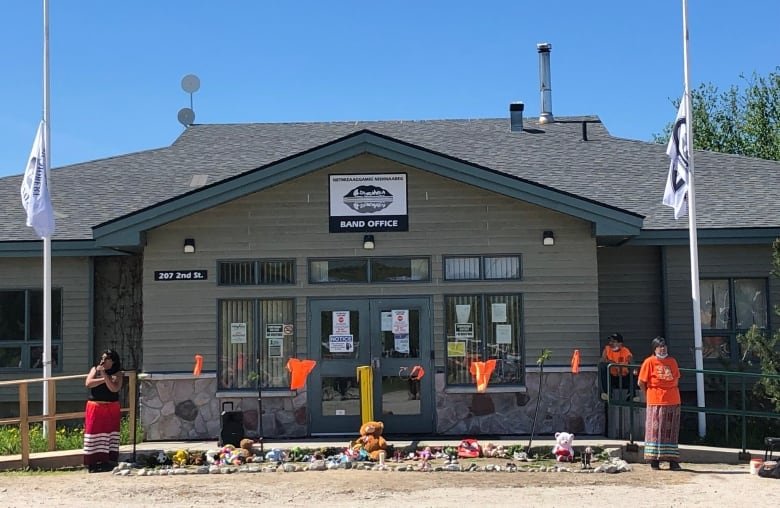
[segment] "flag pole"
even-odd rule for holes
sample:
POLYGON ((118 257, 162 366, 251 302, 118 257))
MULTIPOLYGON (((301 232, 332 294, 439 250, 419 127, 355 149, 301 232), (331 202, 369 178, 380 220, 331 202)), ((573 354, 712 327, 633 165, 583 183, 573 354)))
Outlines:
MULTIPOLYGON (((43 236, 43 277, 44 281, 43 294, 44 311, 43 316, 43 336, 44 341, 43 348, 43 415, 48 416, 52 408, 49 407, 49 399, 48 380, 51 376, 52 367, 51 324, 51 234, 43 236)), ((50 146, 50 87, 49 64, 49 9, 48 0, 43 0, 44 41, 43 46, 43 94, 44 146, 46 151, 45 156, 45 176, 47 187, 50 193, 49 177, 51 155, 50 146)), ((45 419, 43 429, 45 438, 53 429, 50 421, 45 419)))
MULTIPOLYGON (((694 156, 693 151, 694 141, 690 86, 689 79, 689 57, 688 4, 687 0, 682 0, 683 8, 683 40, 684 76, 684 100, 685 116, 687 124, 688 166, 688 187, 687 191, 689 228, 692 303, 694 334, 694 351, 696 375, 697 407, 702 408, 706 407, 703 377, 703 363, 700 298, 697 234, 694 185, 694 156)), ((698 433, 700 438, 704 438, 706 434, 706 415, 701 409, 698 413, 698 433)))

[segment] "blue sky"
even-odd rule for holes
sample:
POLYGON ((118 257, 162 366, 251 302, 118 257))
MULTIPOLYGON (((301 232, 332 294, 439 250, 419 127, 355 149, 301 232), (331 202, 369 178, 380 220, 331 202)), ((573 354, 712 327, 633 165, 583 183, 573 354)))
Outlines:
MULTIPOLYGON (((683 85, 681 0, 596 0, 501 1, 417 0, 376 1, 138 0, 120 2, 101 0, 50 0, 52 163, 54 167, 170 145, 182 131, 176 113, 191 100, 181 88, 181 77, 194 72, 201 80, 201 89, 193 96, 196 123, 227 123, 508 117, 509 102, 525 101, 526 116, 539 116, 539 98, 537 42, 551 42, 553 113, 557 116, 598 114, 613 135, 647 141, 676 115, 670 101, 681 94, 683 85)), ((780 5, 776 0, 689 0, 692 87, 706 81, 722 88, 742 83, 740 74, 769 74, 780 62, 780 38, 777 33, 780 5)), ((42 111, 42 1, 3 0, 0 9, 0 176, 22 173, 42 111)))

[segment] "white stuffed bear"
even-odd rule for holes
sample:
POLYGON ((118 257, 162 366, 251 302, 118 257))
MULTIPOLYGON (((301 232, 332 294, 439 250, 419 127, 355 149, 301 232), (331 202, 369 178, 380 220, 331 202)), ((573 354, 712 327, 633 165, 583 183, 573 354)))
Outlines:
POLYGON ((572 462, 574 458, 574 454, 573 443, 574 435, 566 432, 555 432, 556 445, 553 447, 552 452, 558 462, 572 462))

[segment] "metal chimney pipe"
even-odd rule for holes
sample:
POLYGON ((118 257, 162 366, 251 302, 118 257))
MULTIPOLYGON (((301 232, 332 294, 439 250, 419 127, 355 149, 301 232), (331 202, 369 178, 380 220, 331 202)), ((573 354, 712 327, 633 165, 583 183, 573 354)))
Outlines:
POLYGON ((509 107, 510 115, 510 132, 523 132, 523 120, 524 102, 512 102, 509 107))
POLYGON ((551 88, 550 54, 551 50, 551 43, 538 43, 537 48, 539 55, 539 73, 541 97, 541 108, 539 122, 543 124, 553 122, 551 88))

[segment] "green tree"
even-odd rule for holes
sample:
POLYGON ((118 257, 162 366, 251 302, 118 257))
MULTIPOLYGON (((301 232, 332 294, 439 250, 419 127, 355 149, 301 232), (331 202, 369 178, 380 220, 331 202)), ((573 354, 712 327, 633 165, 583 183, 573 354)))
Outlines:
MULTIPOLYGON (((760 364, 761 372, 775 377, 770 378, 763 378, 756 386, 753 394, 764 397, 774 406, 776 411, 780 413, 780 352, 777 346, 780 341, 780 329, 773 335, 766 335, 754 325, 746 334, 736 337, 745 352, 744 359, 747 363, 751 363, 751 358, 756 358, 760 364)), ((780 278, 780 238, 773 243, 773 264, 772 275, 780 278)), ((780 317, 780 306, 775 306, 775 311, 780 317)))
MULTIPOLYGON (((743 81, 743 88, 733 84, 728 90, 721 92, 713 84, 703 84, 691 91, 694 141, 694 148, 773 160, 780 160, 780 65, 774 71, 765 76, 760 76, 754 72, 750 77, 740 76, 743 81)), ((665 144, 669 139, 672 123, 669 123, 662 133, 654 135, 654 141, 665 144)), ((675 102, 675 108, 680 105, 678 98, 675 102)))

